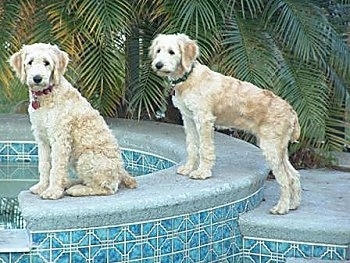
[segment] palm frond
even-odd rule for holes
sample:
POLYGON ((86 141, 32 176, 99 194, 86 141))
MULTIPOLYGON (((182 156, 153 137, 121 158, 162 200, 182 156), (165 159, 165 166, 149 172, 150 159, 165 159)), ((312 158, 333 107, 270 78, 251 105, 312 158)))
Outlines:
POLYGON ((123 56, 115 50, 115 48, 112 44, 100 46, 97 45, 87 44, 84 48, 80 62, 80 66, 76 69, 79 74, 79 78, 77 81, 79 87, 84 96, 90 100, 95 108, 97 108, 103 115, 114 116, 117 105, 124 93, 124 78, 125 70, 123 60, 123 56))
POLYGON ((138 118, 147 117, 142 114, 146 113, 148 118, 152 119, 155 111, 158 109, 164 108, 166 104, 166 99, 169 93, 168 89, 163 87, 167 87, 163 79, 155 75, 151 70, 148 63, 144 63, 142 72, 140 80, 135 87, 133 87, 132 95, 131 99, 129 103, 129 111, 133 117, 134 115, 138 118))
POLYGON ((329 23, 321 10, 310 2, 287 0, 271 0, 268 3, 264 11, 265 26, 274 28, 270 31, 275 33, 277 39, 294 54, 305 61, 316 60, 325 60, 325 57, 329 55, 331 44, 330 46, 331 40, 329 32, 329 23))
POLYGON ((271 80, 275 73, 278 64, 274 56, 272 56, 274 47, 270 36, 259 27, 259 22, 252 20, 242 18, 239 13, 235 12, 226 22, 226 26, 222 31, 223 38, 222 42, 223 46, 223 50, 221 54, 222 60, 220 67, 222 72, 226 74, 231 75, 239 79, 251 82, 256 85, 262 88, 271 88, 272 86, 271 80))

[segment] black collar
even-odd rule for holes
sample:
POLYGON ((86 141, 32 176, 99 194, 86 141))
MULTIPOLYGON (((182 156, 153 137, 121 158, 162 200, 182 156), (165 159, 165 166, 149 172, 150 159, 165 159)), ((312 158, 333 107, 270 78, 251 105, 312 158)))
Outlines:
POLYGON ((179 83, 182 82, 186 81, 191 73, 192 73, 195 66, 195 63, 192 63, 190 71, 186 72, 185 73, 183 76, 177 79, 171 80, 170 83, 172 87, 173 87, 179 83))

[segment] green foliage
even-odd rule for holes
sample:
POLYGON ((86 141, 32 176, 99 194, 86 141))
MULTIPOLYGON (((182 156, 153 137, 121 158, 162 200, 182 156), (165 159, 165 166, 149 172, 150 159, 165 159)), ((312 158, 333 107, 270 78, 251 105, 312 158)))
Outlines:
POLYGON ((153 38, 159 33, 171 33, 182 32, 197 40, 201 51, 200 60, 217 71, 251 82, 260 87, 272 90, 290 103, 298 113, 302 130, 301 143, 294 147, 293 151, 301 147, 317 147, 325 150, 339 149, 345 144, 344 131, 348 125, 345 121, 345 100, 349 91, 350 73, 350 60, 349 47, 344 40, 349 28, 344 25, 349 14, 349 1, 339 0, 333 3, 323 0, 252 0, 240 1, 206 0, 142 0, 138 1, 118 0, 76 0, 54 1, 32 0, 2 0, 0 5, 0 87, 8 100, 13 100, 15 90, 20 90, 21 86, 10 71, 7 61, 10 54, 16 51, 24 44, 36 42, 49 42, 57 44, 70 55, 71 61, 66 75, 82 93, 104 115, 115 116, 119 110, 134 118, 153 118, 155 110, 165 107, 169 90, 165 82, 151 71, 148 49, 153 38))

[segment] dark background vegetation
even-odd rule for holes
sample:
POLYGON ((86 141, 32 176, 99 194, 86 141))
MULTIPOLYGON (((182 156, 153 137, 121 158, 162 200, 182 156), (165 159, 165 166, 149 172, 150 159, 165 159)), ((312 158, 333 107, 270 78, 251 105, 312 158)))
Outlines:
MULTIPOLYGON (((349 30, 350 12, 350 0, 329 1, 319 0, 247 0, 243 1, 227 0, 74 0, 57 1, 37 0, 0 0, 0 112, 8 112, 17 110, 22 101, 27 99, 27 91, 10 70, 7 60, 12 53, 18 51, 22 45, 37 42, 47 42, 56 44, 70 55, 71 62, 66 76, 103 116, 142 119, 154 119, 165 112, 164 121, 179 123, 179 113, 170 105, 168 83, 151 72, 148 51, 151 40, 159 33, 185 33, 198 42, 201 50, 200 61, 215 70, 253 83, 262 88, 269 89, 288 101, 298 113, 302 131, 300 143, 291 146, 292 161, 302 167, 324 163, 325 159, 319 157, 330 151, 342 151, 348 143, 349 129, 349 108, 346 104, 348 100, 350 76, 349 30)), ((228 134, 249 140, 249 136, 229 129, 228 134)))

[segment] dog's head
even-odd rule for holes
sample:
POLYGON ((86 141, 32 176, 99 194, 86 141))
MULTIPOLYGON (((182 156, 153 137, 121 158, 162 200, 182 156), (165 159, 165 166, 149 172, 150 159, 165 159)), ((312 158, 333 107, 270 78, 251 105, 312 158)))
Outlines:
POLYGON ((48 86, 58 84, 67 67, 69 59, 67 53, 61 50, 55 45, 40 43, 22 46, 22 49, 11 56, 9 62, 12 67, 21 81, 23 83, 27 84, 32 90, 37 91, 42 89, 48 86))
POLYGON ((173 34, 169 35, 159 34, 152 42, 149 50, 149 54, 152 60, 152 69, 160 76, 167 76, 175 78, 177 77, 181 77, 184 73, 189 71, 193 63, 197 58, 199 54, 199 50, 196 42, 192 40, 187 36, 183 34, 173 34))

